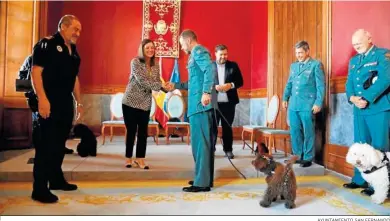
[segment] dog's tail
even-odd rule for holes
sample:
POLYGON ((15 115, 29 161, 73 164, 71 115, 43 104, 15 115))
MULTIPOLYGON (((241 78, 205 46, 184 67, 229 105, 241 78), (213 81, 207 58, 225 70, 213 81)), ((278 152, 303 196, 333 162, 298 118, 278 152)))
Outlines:
POLYGON ((295 163, 298 158, 298 156, 294 155, 287 161, 286 162, 286 167, 292 169, 293 164, 295 163))

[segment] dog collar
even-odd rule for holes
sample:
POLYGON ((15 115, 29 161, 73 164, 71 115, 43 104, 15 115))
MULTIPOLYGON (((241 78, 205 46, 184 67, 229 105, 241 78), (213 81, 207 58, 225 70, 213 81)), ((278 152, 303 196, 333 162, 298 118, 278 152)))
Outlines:
POLYGON ((390 161, 387 156, 386 153, 387 152, 381 151, 384 155, 383 160, 382 158, 382 162, 383 162, 389 163, 390 161), (388 162, 386 162, 386 161, 387 161, 388 162))
POLYGON ((268 164, 271 168, 273 173, 276 168, 276 162, 272 159, 268 161, 270 162, 268 164))
POLYGON ((385 166, 387 165, 385 164, 380 167, 379 168, 375 166, 371 168, 371 170, 362 171, 364 172, 362 173, 369 174, 378 170, 384 167, 385 166))
POLYGON ((368 174, 369 174, 378 170, 388 165, 389 165, 390 160, 388 158, 385 152, 381 151, 384 155, 383 160, 382 158, 382 163, 384 163, 383 165, 379 167, 379 168, 375 166, 373 167, 369 170, 363 171, 363 173, 368 174))

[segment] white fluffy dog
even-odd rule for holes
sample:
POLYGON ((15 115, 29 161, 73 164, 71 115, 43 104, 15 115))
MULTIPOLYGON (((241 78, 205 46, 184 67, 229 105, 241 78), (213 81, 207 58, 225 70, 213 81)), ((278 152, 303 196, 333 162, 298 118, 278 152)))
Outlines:
POLYGON ((380 151, 375 149, 371 146, 367 144, 355 143, 349 149, 346 159, 347 162, 355 167, 360 171, 362 176, 374 189, 374 194, 370 197, 374 203, 381 204, 386 200, 390 188, 389 173, 389 166, 390 152, 384 153, 380 151))

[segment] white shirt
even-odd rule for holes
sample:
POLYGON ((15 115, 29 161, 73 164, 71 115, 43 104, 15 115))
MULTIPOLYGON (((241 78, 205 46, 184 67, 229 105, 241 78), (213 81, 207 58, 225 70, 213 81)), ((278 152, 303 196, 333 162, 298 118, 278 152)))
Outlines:
MULTIPOLYGON (((225 64, 221 64, 215 63, 217 64, 217 68, 218 74, 219 85, 221 85, 225 84, 225 64)), ((226 92, 218 92, 218 102, 228 102, 228 98, 226 92)))

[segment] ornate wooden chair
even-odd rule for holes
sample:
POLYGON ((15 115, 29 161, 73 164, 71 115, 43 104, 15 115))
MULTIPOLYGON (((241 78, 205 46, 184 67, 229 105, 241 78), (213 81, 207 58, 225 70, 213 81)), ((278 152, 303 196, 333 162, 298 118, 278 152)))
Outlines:
POLYGON ((152 104, 150 114, 150 120, 148 126, 148 133, 151 135, 154 128, 155 136, 153 136, 154 140, 158 146, 159 127, 159 126, 158 122, 155 120, 156 106, 156 102, 154 97, 152 95, 152 104))
POLYGON ((124 121, 123 120, 122 103, 123 93, 116 93, 112 98, 110 104, 111 120, 107 121, 103 121, 102 124, 101 132, 103 139, 103 146, 105 143, 105 131, 106 127, 110 128, 110 142, 112 142, 113 136, 113 128, 115 127, 124 128, 125 130, 125 134, 127 133, 124 121))
MULTIPOLYGON (((166 137, 166 143, 169 144, 169 137, 171 134, 169 133, 171 128, 178 129, 182 128, 186 130, 187 130, 187 143, 189 146, 190 142, 190 126, 188 122, 183 122, 185 107, 183 99, 180 95, 174 94, 168 99, 167 106, 167 112, 169 116, 169 119, 176 118, 176 119, 180 119, 180 122, 176 122, 168 121, 166 125, 165 131, 166 137)), ((181 137, 183 142, 183 134, 181 137)))
MULTIPOLYGON (((272 146, 275 150, 276 153, 275 140, 276 139, 282 139, 285 141, 289 139, 290 139, 290 132, 289 130, 277 129, 262 128, 258 130, 258 135, 264 137, 266 142, 266 146, 268 147, 269 153, 271 156, 272 154, 272 146)), ((285 157, 287 157, 288 151, 288 146, 286 145, 284 145, 284 149, 285 157)), ((287 113, 286 122, 288 126, 289 128, 290 126, 290 124, 288 110, 287 113)))
POLYGON ((248 145, 252 150, 252 154, 254 150, 254 144, 256 137, 256 132, 260 129, 270 128, 274 128, 275 126, 275 121, 276 121, 279 109, 279 99, 277 95, 274 95, 270 100, 268 104, 267 111, 266 120, 266 124, 265 126, 257 125, 244 125, 243 128, 242 133, 243 147, 244 150, 245 146, 246 145, 248 145), (251 146, 246 142, 245 138, 245 134, 249 134, 250 138, 251 146))

